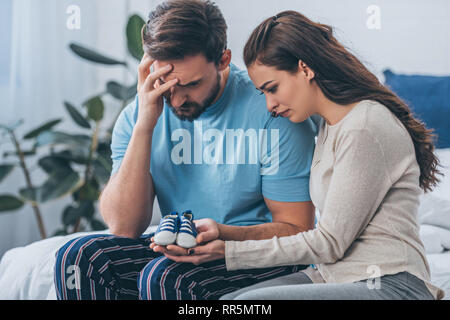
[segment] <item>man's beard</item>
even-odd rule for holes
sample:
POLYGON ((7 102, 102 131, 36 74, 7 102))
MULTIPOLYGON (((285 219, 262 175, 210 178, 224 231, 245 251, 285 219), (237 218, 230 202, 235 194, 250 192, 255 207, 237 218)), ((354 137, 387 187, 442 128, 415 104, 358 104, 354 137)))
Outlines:
POLYGON ((171 104, 170 97, 165 97, 167 104, 173 113, 181 120, 187 120, 191 122, 195 120, 200 117, 213 102, 216 98, 220 91, 220 82, 221 78, 219 72, 217 72, 217 78, 215 86, 211 90, 208 96, 202 104, 194 102, 186 102, 181 106, 175 109, 171 104), (182 113, 178 113, 181 111, 182 113))

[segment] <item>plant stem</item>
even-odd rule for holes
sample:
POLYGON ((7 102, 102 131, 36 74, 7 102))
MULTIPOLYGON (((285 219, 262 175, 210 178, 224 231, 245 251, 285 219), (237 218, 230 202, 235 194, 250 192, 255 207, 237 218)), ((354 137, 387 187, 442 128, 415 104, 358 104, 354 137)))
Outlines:
POLYGON ((72 233, 77 233, 80 225, 81 219, 82 218, 77 218, 77 219, 74 225, 74 228, 72 233))
POLYGON ((98 141, 99 125, 99 121, 96 121, 94 131, 92 136, 90 149, 89 151, 88 162, 86 166, 85 175, 85 182, 89 181, 90 179, 93 155, 96 150, 98 146, 98 141))
MULTIPOLYGON (((98 146, 99 121, 96 121, 94 131, 92 136, 88 159, 85 170, 84 185, 88 183, 91 178, 91 174, 92 162, 93 155, 96 150, 98 146)), ((78 218, 74 225, 73 233, 79 232, 78 231, 80 225, 81 219, 82 218, 78 218)))
MULTIPOLYGON (((13 131, 11 129, 9 132, 11 136, 13 142, 16 148, 18 156, 20 161, 20 165, 24 173, 27 185, 30 189, 34 188, 32 183, 31 180, 30 174, 25 162, 25 158, 19 143, 13 131)), ((47 238, 45 228, 42 217, 39 207, 37 203, 33 201, 31 205, 34 211, 37 221, 41 237, 43 239, 47 238)))

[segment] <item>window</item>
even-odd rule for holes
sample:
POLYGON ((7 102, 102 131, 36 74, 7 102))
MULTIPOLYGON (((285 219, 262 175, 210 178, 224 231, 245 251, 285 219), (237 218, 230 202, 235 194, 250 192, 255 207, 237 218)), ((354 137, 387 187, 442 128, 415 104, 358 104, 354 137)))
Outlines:
POLYGON ((1 0, 0 3, 0 61, 0 86, 8 85, 10 74, 10 69, 11 35, 11 26, 12 4, 12 0, 1 0))

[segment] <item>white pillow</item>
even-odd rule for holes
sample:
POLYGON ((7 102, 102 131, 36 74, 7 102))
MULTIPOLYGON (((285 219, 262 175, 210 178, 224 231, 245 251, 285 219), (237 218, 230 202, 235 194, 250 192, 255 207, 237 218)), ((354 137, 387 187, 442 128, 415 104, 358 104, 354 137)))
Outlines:
POLYGON ((420 205, 418 211, 418 216, 419 224, 425 224, 440 227, 445 229, 450 230, 450 200, 442 198, 436 196, 432 193, 422 194, 420 201, 420 205))
POLYGON ((441 181, 435 190, 432 191, 431 194, 444 199, 450 200, 450 148, 446 149, 435 149, 435 153, 439 160, 441 165, 440 170, 445 176, 439 176, 441 181))
POLYGON ((441 253, 446 250, 450 249, 450 230, 430 225, 420 225, 420 237, 424 245, 426 254, 432 254, 441 253))

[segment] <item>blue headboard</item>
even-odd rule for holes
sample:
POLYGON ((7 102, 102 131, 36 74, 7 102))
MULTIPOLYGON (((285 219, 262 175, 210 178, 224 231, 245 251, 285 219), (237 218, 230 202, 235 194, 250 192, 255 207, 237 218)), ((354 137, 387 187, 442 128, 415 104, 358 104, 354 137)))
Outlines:
POLYGON ((446 76, 403 75, 394 73, 390 70, 384 70, 385 80, 385 84, 408 104, 416 116, 424 122, 428 128, 434 129, 437 136, 436 148, 450 148, 450 77, 446 76))

